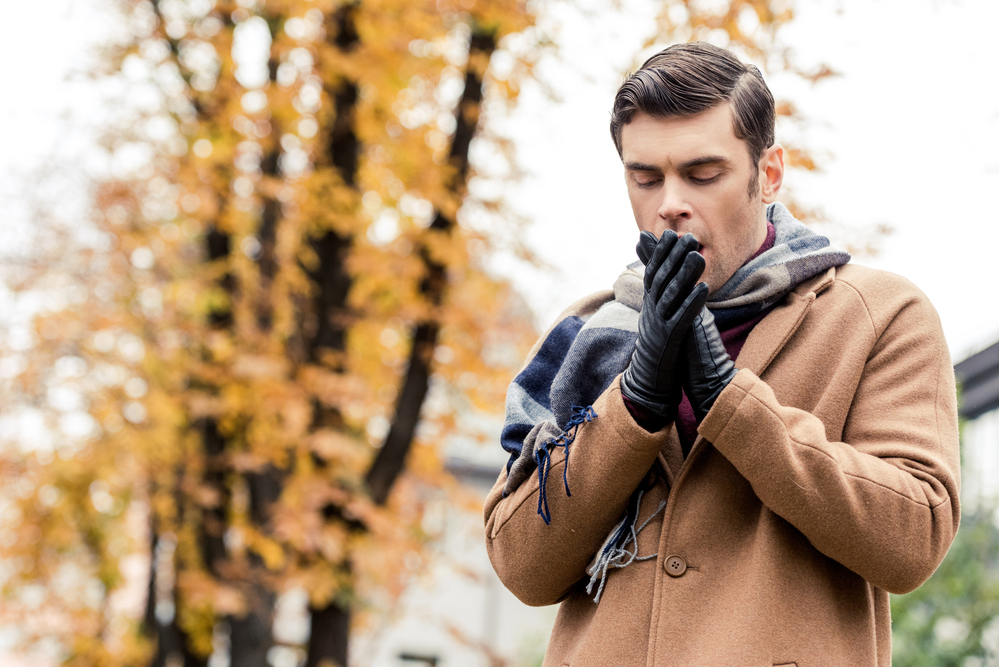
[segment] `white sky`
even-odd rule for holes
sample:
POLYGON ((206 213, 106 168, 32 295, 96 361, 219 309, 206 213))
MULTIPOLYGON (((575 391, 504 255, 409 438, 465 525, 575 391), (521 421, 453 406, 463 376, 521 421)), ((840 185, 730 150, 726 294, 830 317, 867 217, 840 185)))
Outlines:
MULTIPOLYGON (((797 17, 783 35, 805 65, 825 61, 844 75, 811 88, 784 77, 767 76, 777 98, 791 97, 812 121, 805 140, 818 153, 831 152, 822 175, 791 174, 788 183, 804 203, 821 206, 833 220, 861 227, 886 222, 897 230, 883 242, 880 256, 858 261, 907 276, 923 289, 938 308, 955 360, 999 339, 999 311, 987 285, 996 274, 999 219, 990 196, 999 189, 999 51, 991 47, 993 26, 999 24, 999 4, 989 0, 798 0, 797 17)), ((635 50, 651 30, 650 0, 626 0, 626 12, 607 12, 603 1, 583 0, 573 6, 592 7, 587 15, 559 4, 555 19, 560 26, 560 60, 547 62, 542 70, 562 99, 556 104, 530 88, 523 93, 519 111, 504 125, 516 140, 520 163, 530 174, 511 189, 511 203, 534 220, 526 239, 558 272, 516 272, 516 278, 544 325, 575 298, 610 285, 623 265, 632 260, 637 234, 625 194, 619 162, 607 132, 608 109, 622 75, 635 61, 635 50)), ((16 177, 56 150, 78 151, 83 138, 66 130, 65 115, 85 118, 97 104, 85 83, 66 81, 67 70, 82 63, 82 50, 99 30, 86 0, 58 0, 36 3, 5 1, 5 17, 13 28, 0 43, 0 61, 7 63, 0 113, 4 134, 0 147, 0 193, 7 201, 0 209, 0 234, 16 209, 16 177)))

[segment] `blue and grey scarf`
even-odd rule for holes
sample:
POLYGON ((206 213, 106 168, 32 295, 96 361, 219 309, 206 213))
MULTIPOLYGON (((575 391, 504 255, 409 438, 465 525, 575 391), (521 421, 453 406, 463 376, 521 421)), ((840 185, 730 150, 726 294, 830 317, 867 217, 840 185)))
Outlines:
MULTIPOLYGON (((614 283, 613 296, 590 315, 565 317, 549 332, 536 353, 510 385, 507 396, 505 421, 501 436, 502 447, 510 454, 504 496, 516 489, 535 471, 539 482, 538 513, 547 525, 551 518, 547 500, 547 480, 554 448, 565 447, 563 482, 567 496, 571 496, 568 483, 569 449, 580 426, 598 417, 591 404, 628 365, 636 341, 639 312, 643 299, 643 269, 641 262, 633 262, 614 283)), ((795 219, 781 203, 768 205, 767 218, 775 226, 775 245, 741 267, 706 303, 722 329, 727 323, 746 320, 775 304, 803 281, 850 260, 850 254, 832 248, 827 238, 817 234, 795 219)), ((637 533, 634 527, 641 495, 636 492, 637 502, 630 503, 627 515, 611 532, 592 569, 594 578, 604 578, 608 567, 622 567, 638 557, 626 549, 637 533)))

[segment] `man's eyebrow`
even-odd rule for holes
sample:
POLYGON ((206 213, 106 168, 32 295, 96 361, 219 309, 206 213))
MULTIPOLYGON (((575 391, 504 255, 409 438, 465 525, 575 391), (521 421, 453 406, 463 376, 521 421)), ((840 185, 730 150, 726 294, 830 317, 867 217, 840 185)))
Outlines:
POLYGON ((696 158, 683 163, 678 167, 681 171, 704 165, 710 164, 729 163, 729 158, 722 156, 705 156, 696 158))
POLYGON ((636 171, 657 172, 661 171, 659 167, 650 164, 637 162, 628 162, 624 165, 626 170, 631 171, 636 171))
MULTIPOLYGON (((708 164, 725 164, 731 161, 728 157, 717 155, 710 155, 692 159, 679 165, 681 171, 708 164)), ((662 171, 660 167, 651 164, 638 162, 626 162, 624 165, 626 170, 631 171, 660 172, 662 171)))

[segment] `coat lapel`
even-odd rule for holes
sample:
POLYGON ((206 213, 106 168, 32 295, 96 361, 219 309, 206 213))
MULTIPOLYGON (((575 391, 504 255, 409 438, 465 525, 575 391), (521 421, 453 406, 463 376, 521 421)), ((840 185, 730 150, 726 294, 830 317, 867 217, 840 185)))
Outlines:
POLYGON ((786 297, 784 301, 773 309, 750 333, 743 348, 735 362, 737 368, 745 368, 760 376, 786 344, 797 330, 818 294, 831 284, 835 277, 835 267, 801 284, 786 297))

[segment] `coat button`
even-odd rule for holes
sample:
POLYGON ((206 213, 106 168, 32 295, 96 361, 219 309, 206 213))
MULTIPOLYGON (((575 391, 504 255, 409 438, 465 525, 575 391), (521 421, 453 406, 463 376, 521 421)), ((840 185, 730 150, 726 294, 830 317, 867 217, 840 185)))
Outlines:
POLYGON ((664 563, 664 568, 667 574, 673 577, 679 577, 683 575, 687 569, 687 565, 682 557, 676 556, 669 556, 664 563))

